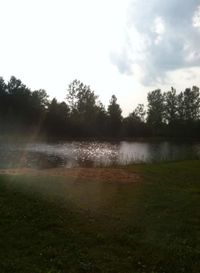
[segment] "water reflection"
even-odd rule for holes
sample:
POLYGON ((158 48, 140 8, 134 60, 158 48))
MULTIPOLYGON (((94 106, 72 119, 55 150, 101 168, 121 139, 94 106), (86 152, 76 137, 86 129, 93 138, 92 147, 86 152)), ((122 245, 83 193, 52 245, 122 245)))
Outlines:
POLYGON ((69 168, 79 166, 106 166, 114 164, 123 164, 143 162, 150 162, 155 161, 183 159, 192 158, 200 158, 200 143, 194 142, 170 142, 166 141, 160 142, 128 142, 124 141, 120 142, 107 142, 75 141, 70 142, 58 143, 30 143, 26 144, 4 143, 0 143, 0 167, 28 167, 41 168, 64 167, 69 168))

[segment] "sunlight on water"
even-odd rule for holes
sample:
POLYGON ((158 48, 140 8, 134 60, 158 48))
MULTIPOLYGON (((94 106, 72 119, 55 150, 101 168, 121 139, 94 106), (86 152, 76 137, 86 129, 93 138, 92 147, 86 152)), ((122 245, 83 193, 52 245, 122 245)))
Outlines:
POLYGON ((40 168, 63 167, 67 168, 83 166, 104 166, 133 163, 146 162, 154 162, 165 160, 169 161, 179 159, 196 158, 200 158, 200 143, 194 142, 169 142, 165 141, 161 142, 129 142, 123 141, 119 142, 71 141, 73 142, 53 143, 30 143, 26 144, 16 143, 0 143, 0 167, 31 167, 40 168))

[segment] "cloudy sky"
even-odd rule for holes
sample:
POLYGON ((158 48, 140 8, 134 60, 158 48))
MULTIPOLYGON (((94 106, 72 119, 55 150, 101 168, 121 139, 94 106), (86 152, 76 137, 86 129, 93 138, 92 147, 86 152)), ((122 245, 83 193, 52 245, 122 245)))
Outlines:
POLYGON ((1 35, 0 50, 0 75, 8 80, 12 74, 21 79, 25 84, 33 89, 44 88, 51 97, 56 97, 61 101, 65 97, 68 84, 76 78, 91 86, 99 96, 101 100, 106 106, 113 92, 116 95, 125 115, 129 113, 140 102, 145 103, 147 92, 156 88, 169 89, 172 85, 179 91, 184 88, 194 85, 200 86, 200 0, 76 0, 0 0, 0 31, 1 35))

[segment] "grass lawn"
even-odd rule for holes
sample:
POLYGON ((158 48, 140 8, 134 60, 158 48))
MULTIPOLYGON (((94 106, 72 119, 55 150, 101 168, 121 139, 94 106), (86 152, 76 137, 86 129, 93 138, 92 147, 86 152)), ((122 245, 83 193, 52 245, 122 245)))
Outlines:
POLYGON ((176 273, 180 272, 195 273, 200 272, 200 161, 187 161, 183 162, 137 165, 127 167, 127 172, 136 172, 141 178, 133 183, 107 182, 82 178, 46 176, 16 175, 0 175, 0 273, 14 272, 35 273, 75 273, 79 272, 96 273, 100 272, 127 273, 176 273))

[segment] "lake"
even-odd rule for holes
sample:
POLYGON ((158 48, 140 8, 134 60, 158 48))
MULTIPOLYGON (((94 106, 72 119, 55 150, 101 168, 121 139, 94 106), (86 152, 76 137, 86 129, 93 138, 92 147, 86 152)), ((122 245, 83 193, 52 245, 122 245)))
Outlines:
POLYGON ((41 168, 64 167, 68 168, 75 167, 89 167, 96 166, 123 165, 131 163, 150 162, 158 162, 168 160, 166 161, 200 158, 200 142, 188 141, 183 142, 179 141, 163 141, 155 142, 141 141, 143 142, 136 141, 132 142, 124 141, 115 142, 97 141, 65 141, 67 142, 47 143, 49 142, 25 143, 0 143, 0 167, 3 168, 22 167, 41 168))

